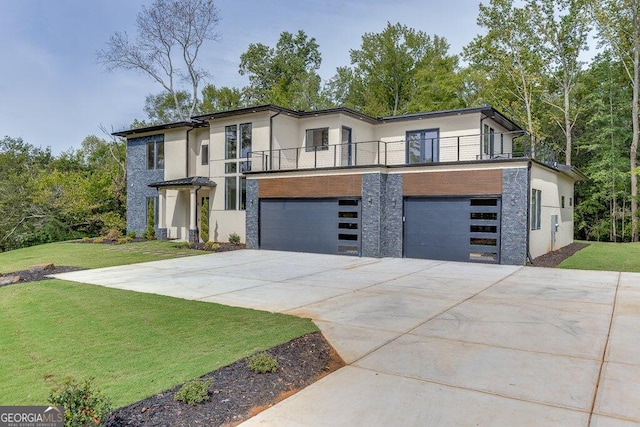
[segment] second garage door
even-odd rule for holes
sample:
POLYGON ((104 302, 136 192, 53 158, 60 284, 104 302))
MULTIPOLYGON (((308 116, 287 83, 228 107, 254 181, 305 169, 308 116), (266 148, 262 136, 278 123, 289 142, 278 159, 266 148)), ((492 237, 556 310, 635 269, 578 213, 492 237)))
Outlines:
POLYGON ((485 198, 405 198, 404 251, 404 257, 459 261, 499 262, 500 222, 500 199, 493 197, 485 198))
POLYGON ((261 199, 260 204, 260 247, 264 249, 320 253, 356 255, 360 255, 361 246, 360 217, 360 199, 331 199, 261 199))

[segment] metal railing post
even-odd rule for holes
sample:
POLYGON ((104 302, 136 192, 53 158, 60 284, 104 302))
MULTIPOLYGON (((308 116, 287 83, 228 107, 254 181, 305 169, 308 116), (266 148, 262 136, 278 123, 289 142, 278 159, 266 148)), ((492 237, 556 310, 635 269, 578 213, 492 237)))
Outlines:
POLYGON ((460 161, 460 136, 458 136, 457 139, 457 161, 460 161))
POLYGON ((299 152, 300 148, 298 147, 296 147, 296 166, 295 168, 296 170, 299 169, 299 152))
POLYGON ((314 147, 314 168, 317 168, 317 154, 318 150, 317 147, 314 147))

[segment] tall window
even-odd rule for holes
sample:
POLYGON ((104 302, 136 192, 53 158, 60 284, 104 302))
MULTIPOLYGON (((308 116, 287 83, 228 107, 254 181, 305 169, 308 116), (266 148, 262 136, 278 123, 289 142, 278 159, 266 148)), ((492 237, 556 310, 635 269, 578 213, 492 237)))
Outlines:
POLYGON ((329 146, 329 128, 320 128, 318 129, 310 129, 306 130, 306 151, 328 150, 329 146))
POLYGON ((164 169, 164 135, 157 135, 159 136, 150 137, 146 145, 146 156, 147 168, 148 170, 159 169, 164 169))
POLYGON ((531 198, 531 230, 540 230, 541 226, 541 190, 532 189, 531 198))
POLYGON ((428 129, 426 130, 408 131, 406 134, 406 160, 408 164, 439 162, 439 129, 428 129))
POLYGON ((484 154, 483 158, 492 158, 495 153, 495 130, 491 127, 484 123, 483 130, 483 154, 484 154))
POLYGON ((225 205, 225 210, 244 210, 246 199, 246 180, 241 174, 251 170, 251 162, 246 160, 252 149, 252 123, 243 123, 238 125, 225 126, 225 156, 226 160, 225 165, 225 205))
POLYGON ((209 146, 203 144, 201 147, 201 165, 208 165, 209 163, 209 146))

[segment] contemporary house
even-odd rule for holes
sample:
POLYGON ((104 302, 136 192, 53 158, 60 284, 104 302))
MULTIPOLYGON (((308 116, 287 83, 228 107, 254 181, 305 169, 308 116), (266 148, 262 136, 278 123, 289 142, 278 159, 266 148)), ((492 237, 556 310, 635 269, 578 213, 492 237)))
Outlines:
POLYGON ((518 264, 573 242, 574 183, 585 177, 573 167, 557 164, 554 152, 544 143, 535 139, 511 120, 491 106, 374 118, 345 107, 314 111, 293 111, 272 104, 192 117, 193 120, 114 133, 127 139, 127 169, 128 187, 127 228, 142 234, 152 211, 158 238, 197 241, 203 214, 208 218, 210 240, 226 241, 231 233, 237 233, 248 247, 269 249, 379 257, 403 257, 518 264))

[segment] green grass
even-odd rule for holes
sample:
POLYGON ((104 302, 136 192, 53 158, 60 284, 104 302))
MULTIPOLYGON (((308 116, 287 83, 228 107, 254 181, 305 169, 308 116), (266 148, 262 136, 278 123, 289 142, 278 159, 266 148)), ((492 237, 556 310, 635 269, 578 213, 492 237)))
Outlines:
MULTIPOLYGON (((129 404, 231 363, 241 358, 317 330, 311 321, 290 316, 224 306, 216 304, 185 300, 55 280, 0 287, 0 405, 45 405, 50 389, 69 375, 79 379, 95 376, 95 384, 118 406, 129 404)), ((69 253, 53 260, 70 265, 69 253)), ((95 245, 70 245, 90 248, 95 245)), ((14 265, 26 265, 14 260, 14 265)))
POLYGON ((610 271, 636 272, 640 272, 640 243, 619 243, 597 242, 584 242, 590 245, 567 259, 559 265, 560 268, 610 271))
POLYGON ((31 266, 46 263, 63 266, 71 266, 87 268, 96 268, 173 258, 194 255, 201 255, 205 252, 184 248, 178 248, 179 243, 163 241, 148 241, 116 245, 62 242, 41 245, 0 253, 0 273, 5 273, 27 269, 31 266))

